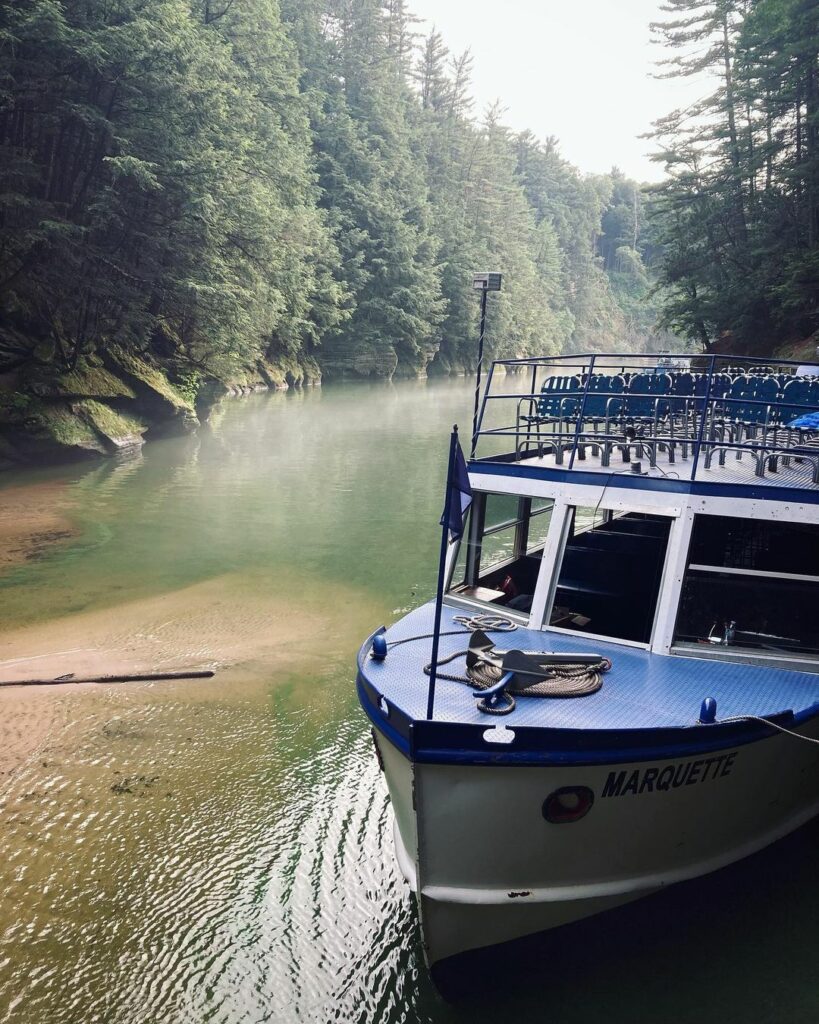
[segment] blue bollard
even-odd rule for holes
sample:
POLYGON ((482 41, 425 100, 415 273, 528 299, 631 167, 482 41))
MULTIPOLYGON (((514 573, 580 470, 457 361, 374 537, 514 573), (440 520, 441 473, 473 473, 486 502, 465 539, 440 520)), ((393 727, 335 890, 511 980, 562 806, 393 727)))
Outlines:
POLYGON ((712 724, 716 721, 717 703, 713 697, 708 697, 703 700, 700 711, 699 722, 702 724, 712 724))

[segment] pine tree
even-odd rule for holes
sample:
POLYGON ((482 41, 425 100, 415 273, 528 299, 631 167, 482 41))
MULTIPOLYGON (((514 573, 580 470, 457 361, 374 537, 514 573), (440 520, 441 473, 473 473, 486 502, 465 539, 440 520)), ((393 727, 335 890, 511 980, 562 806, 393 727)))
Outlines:
POLYGON ((284 36, 274 0, 191 7, 183 0, 65 3, 33 0, 0 13, 7 68, 0 108, 3 201, 0 211, 0 290, 3 338, 27 336, 31 344, 6 347, 7 359, 70 369, 83 357, 116 345, 210 368, 254 360, 272 341, 292 350, 295 338, 335 325, 340 293, 328 270, 335 261, 329 235, 316 208, 307 125, 300 99, 293 50, 284 36))
POLYGON ((819 327, 819 162, 819 8, 810 0, 670 0, 665 9, 675 18, 659 28, 666 40, 680 51, 670 64, 670 74, 691 74, 708 70, 719 76, 719 87, 688 111, 676 111, 658 123, 656 137, 670 178, 657 189, 654 209, 658 235, 666 252, 660 280, 666 297, 663 322, 699 341, 706 350, 727 346, 746 351, 768 352, 777 339, 803 338, 819 327))
POLYGON ((314 10, 313 38, 325 50, 321 63, 342 85, 336 92, 326 79, 322 86, 331 97, 332 107, 314 122, 314 139, 323 194, 322 201, 331 215, 341 253, 345 282, 354 302, 350 318, 324 338, 324 366, 332 373, 383 376, 424 373, 439 343, 438 331, 442 310, 436 240, 430 229, 426 185, 421 164, 413 149, 413 99, 404 78, 405 44, 410 25, 402 4, 391 3, 387 12, 377 0, 333 0, 322 32, 316 33, 314 10))

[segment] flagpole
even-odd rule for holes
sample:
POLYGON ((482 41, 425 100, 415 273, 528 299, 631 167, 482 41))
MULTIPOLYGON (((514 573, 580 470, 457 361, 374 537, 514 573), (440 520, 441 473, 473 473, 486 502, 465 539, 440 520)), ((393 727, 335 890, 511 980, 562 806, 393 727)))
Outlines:
POLYGON ((432 720, 433 713, 442 609, 448 544, 449 527, 452 496, 452 482, 455 458, 458 441, 458 429, 456 424, 451 434, 446 486, 446 496, 443 516, 436 601, 433 631, 427 709, 427 719, 432 720))

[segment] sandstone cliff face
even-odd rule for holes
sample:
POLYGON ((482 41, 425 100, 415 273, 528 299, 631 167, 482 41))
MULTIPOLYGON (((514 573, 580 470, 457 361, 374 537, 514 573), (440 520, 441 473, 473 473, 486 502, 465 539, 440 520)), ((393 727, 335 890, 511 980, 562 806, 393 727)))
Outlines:
POLYGON ((364 340, 349 346, 329 338, 322 346, 321 357, 323 373, 328 380, 390 380, 396 372, 398 364, 398 357, 392 347, 376 348, 364 340))
POLYGON ((73 371, 55 375, 51 369, 0 376, 0 469, 27 464, 40 464, 100 458, 137 448, 151 437, 184 434, 196 430, 213 405, 224 397, 262 390, 304 386, 321 383, 321 372, 316 362, 310 358, 265 362, 206 376, 179 373, 148 356, 138 356, 113 346, 103 356, 81 361, 73 371))

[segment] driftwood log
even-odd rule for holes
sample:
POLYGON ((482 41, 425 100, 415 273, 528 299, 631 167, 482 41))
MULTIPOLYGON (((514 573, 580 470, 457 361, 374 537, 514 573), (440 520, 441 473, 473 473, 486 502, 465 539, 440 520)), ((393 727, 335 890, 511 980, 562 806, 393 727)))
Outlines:
POLYGON ((179 679, 212 678, 216 673, 212 670, 186 670, 173 672, 78 676, 72 674, 46 679, 29 679, 0 681, 0 687, 23 686, 36 686, 93 683, 117 683, 137 681, 158 681, 179 679))

